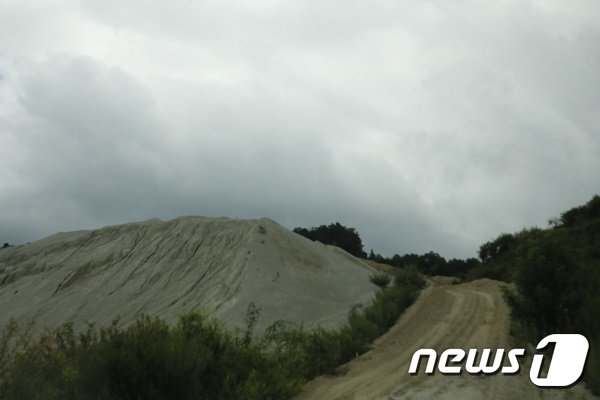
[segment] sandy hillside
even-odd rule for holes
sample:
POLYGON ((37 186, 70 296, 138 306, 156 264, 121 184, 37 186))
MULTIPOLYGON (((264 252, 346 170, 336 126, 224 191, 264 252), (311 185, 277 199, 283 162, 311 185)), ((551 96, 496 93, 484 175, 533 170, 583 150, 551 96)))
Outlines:
POLYGON ((540 390, 529 381, 529 368, 522 365, 521 374, 516 376, 472 376, 465 373, 461 376, 444 376, 438 372, 433 376, 422 373, 412 376, 407 373, 413 352, 420 348, 435 348, 439 353, 448 348, 509 348, 509 312, 499 289, 501 283, 486 279, 458 285, 451 285, 449 280, 439 279, 422 292, 415 304, 410 307, 395 326, 375 343, 373 350, 359 357, 342 367, 343 375, 334 377, 320 377, 307 384, 296 400, 410 400, 446 399, 451 400, 502 399, 594 399, 592 395, 586 391, 581 383, 568 390, 540 390))
POLYGON ((141 313, 163 317, 172 322, 180 312, 194 308, 202 309, 236 327, 242 327, 248 303, 253 302, 262 309, 258 330, 278 319, 302 321, 309 326, 319 324, 329 327, 344 321, 348 310, 357 303, 367 303, 377 288, 369 282, 370 269, 365 264, 337 248, 308 240, 267 219, 253 220, 238 220, 223 218, 184 217, 165 222, 157 220, 106 227, 98 230, 61 233, 27 245, 0 250, 0 325, 4 325, 10 317, 34 318, 38 327, 55 325, 72 320, 78 327, 85 321, 107 324, 119 315, 125 324, 141 313))

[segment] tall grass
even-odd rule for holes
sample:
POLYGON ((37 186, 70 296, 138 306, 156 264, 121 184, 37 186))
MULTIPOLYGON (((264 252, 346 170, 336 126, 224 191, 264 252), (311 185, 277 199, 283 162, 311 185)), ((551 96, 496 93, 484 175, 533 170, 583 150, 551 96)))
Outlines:
POLYGON ((370 343, 392 326, 404 309, 413 302, 424 282, 416 271, 399 271, 392 286, 378 291, 372 303, 362 310, 355 310, 350 313, 347 324, 334 332, 321 329, 306 330, 277 322, 267 329, 264 335, 256 337, 252 331, 260 310, 253 306, 249 307, 246 331, 235 334, 228 331, 218 322, 195 311, 181 315, 177 324, 169 326, 161 319, 143 316, 129 327, 121 328, 116 320, 108 327, 88 327, 84 332, 75 332, 72 325, 67 324, 34 338, 28 325, 22 326, 13 321, 0 334, 0 399, 124 399, 161 399, 287 399, 298 393, 304 383, 317 375, 335 373, 337 367, 369 349, 370 343))

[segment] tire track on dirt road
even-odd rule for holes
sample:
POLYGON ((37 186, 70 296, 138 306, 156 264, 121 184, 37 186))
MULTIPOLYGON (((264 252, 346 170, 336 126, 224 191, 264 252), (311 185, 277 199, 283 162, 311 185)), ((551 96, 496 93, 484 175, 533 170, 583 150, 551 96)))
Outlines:
POLYGON ((433 348, 439 353, 447 348, 478 349, 489 348, 493 349, 509 347, 509 311, 500 290, 501 282, 485 279, 452 286, 447 279, 434 278, 416 301, 390 330, 373 344, 372 350, 353 360, 341 368, 345 373, 339 376, 329 376, 319 377, 305 385, 297 400, 351 400, 384 399, 388 400, 409 399, 523 399, 594 399, 580 384, 568 390, 540 390, 529 381, 527 367, 521 369, 521 374, 510 376, 497 375, 491 376, 473 376, 468 374, 445 376, 437 372, 433 375, 425 375, 423 360, 417 375, 408 375, 408 369, 413 353, 420 348, 433 348))

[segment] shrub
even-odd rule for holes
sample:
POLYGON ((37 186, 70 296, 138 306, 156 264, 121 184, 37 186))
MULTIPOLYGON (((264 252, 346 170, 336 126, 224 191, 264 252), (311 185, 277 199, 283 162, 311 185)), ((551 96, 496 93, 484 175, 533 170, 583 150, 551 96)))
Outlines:
POLYGON ((383 289, 384 288, 388 286, 391 281, 391 277, 387 274, 383 273, 378 273, 380 274, 374 274, 370 276, 370 281, 374 284, 378 286, 383 289))
POLYGON ((420 289, 425 286, 425 281, 422 276, 415 267, 404 267, 406 268, 401 268, 395 271, 394 276, 395 274, 394 282, 396 287, 403 288, 420 289))

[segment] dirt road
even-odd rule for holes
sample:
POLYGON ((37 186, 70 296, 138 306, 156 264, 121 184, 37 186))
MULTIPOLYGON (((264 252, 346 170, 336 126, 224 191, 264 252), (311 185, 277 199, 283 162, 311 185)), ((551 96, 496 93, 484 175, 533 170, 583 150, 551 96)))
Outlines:
POLYGON ((522 367, 520 376, 473 376, 468 374, 445 376, 438 372, 433 376, 423 374, 423 366, 418 375, 408 375, 408 369, 412 355, 418 348, 435 348, 439 353, 448 348, 509 348, 509 310, 502 297, 499 282, 485 279, 458 285, 451 285, 447 280, 437 279, 427 288, 390 331, 375 342, 373 349, 342 367, 342 375, 333 377, 320 377, 308 383, 296 400, 406 399, 594 399, 580 384, 568 390, 542 390, 535 387, 528 378, 529 367, 522 367))

